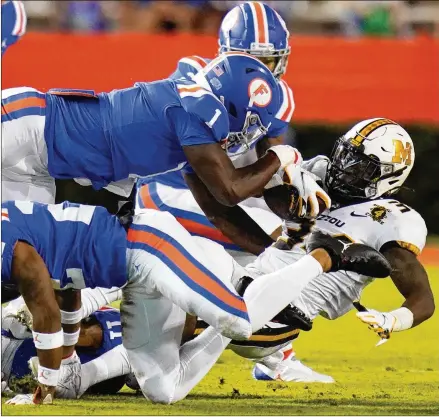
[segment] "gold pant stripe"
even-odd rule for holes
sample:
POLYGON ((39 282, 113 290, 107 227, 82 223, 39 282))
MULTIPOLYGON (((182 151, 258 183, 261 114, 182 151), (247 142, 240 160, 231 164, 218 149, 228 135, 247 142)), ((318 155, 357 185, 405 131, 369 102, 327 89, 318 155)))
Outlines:
MULTIPOLYGON (((253 335, 246 341, 256 341, 254 342, 263 341, 267 341, 265 342, 281 340, 290 337, 299 333, 301 329, 294 329, 294 330, 284 333, 277 335, 253 335)), ((205 329, 201 328, 197 328, 194 333, 194 335, 198 335, 202 333, 205 329)))

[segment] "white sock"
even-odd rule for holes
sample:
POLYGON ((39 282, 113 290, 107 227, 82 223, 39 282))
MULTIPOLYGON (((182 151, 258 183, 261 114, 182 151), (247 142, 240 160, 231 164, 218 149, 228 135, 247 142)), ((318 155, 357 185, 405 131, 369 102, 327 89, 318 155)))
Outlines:
POLYGON ((122 290, 117 287, 113 287, 109 289, 97 287, 93 289, 88 288, 81 290, 82 312, 82 318, 85 318, 102 307, 110 304, 122 298, 122 290))
POLYGON ((321 264, 314 258, 310 255, 306 255, 298 261, 279 270, 259 277, 252 281, 246 290, 243 297, 245 301, 253 333, 259 330, 268 322, 288 305, 292 300, 296 298, 305 286, 313 279, 320 275, 323 271, 321 264))
POLYGON ((131 368, 126 351, 123 345, 119 345, 101 356, 85 364, 81 365, 81 379, 80 396, 91 386, 95 384, 109 379, 127 374, 131 372, 131 368))

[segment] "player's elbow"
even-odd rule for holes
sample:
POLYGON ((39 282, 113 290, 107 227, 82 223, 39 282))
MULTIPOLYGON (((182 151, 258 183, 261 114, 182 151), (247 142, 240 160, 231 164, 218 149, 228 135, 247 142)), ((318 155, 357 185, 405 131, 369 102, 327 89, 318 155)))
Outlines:
POLYGON ((433 297, 429 297, 427 301, 424 304, 423 312, 421 321, 425 321, 432 317, 435 311, 435 305, 433 297))
POLYGON ((222 187, 221 189, 215 190, 211 190, 212 193, 216 200, 223 205, 228 207, 232 207, 235 206, 243 200, 233 189, 232 187, 222 187))

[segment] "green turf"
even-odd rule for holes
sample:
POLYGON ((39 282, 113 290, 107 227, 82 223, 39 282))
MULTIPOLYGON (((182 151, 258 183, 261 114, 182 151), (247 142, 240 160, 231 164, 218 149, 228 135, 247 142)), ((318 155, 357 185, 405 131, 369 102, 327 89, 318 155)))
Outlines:
MULTIPOLYGON (((376 348, 374 346, 378 338, 355 318, 355 313, 351 313, 333 323, 321 318, 316 321, 312 332, 302 334, 295 344, 298 356, 316 370, 334 376, 336 384, 317 384, 266 382, 252 381, 250 374, 252 363, 239 358, 231 352, 226 352, 217 364, 187 399, 171 406, 154 405, 128 390, 115 397, 86 397, 76 401, 58 400, 56 405, 43 407, 25 406, 3 406, 3 415, 207 415, 427 415, 439 415, 439 313, 435 314, 428 322, 413 330, 393 335, 388 343, 376 348)), ((366 288, 362 303, 385 311, 398 307, 402 299, 389 280, 381 280, 366 288)), ((429 276, 436 298, 439 293, 439 268, 429 268, 429 276)))

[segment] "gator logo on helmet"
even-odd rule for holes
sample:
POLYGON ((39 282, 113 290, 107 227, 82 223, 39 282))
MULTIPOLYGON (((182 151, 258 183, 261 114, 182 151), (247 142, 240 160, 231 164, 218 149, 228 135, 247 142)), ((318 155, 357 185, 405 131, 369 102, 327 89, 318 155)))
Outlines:
POLYGON ((250 98, 251 105, 254 105, 260 107, 265 107, 269 105, 272 99, 272 90, 266 81, 260 78, 256 78, 250 82, 248 89, 248 93, 250 98))
POLYGON ((387 217, 387 213, 391 211, 390 209, 384 208, 386 207, 380 205, 374 204, 369 213, 367 213, 367 216, 371 217, 373 221, 375 221, 381 224, 384 224, 384 221, 387 217))

